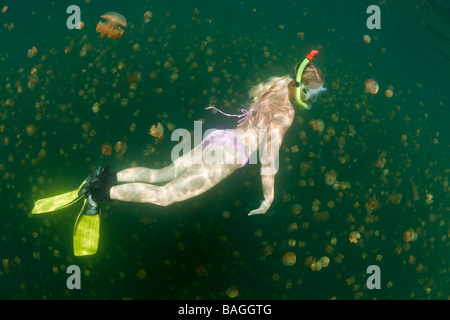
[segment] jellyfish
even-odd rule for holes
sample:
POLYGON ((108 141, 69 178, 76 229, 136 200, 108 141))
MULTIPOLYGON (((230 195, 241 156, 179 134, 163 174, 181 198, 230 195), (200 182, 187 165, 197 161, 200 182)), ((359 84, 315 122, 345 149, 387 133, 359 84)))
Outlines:
POLYGON ((111 143, 107 142, 104 142, 101 146, 102 155, 110 156, 112 152, 112 147, 111 143))
POLYGON ((119 142, 116 143, 114 147, 115 152, 116 152, 119 159, 122 159, 127 149, 127 144, 128 143, 119 141, 119 142))
POLYGON ((284 254, 282 258, 282 263, 286 266, 291 266, 295 265, 296 261, 296 257, 295 253, 291 252, 288 252, 284 254))
POLYGON ((147 278, 147 274, 146 270, 142 269, 139 269, 136 274, 137 274, 137 277, 141 280, 145 280, 143 279, 147 278))
POLYGON ((121 38, 124 32, 125 31, 118 26, 120 25, 126 28, 127 24, 125 17, 118 13, 114 12, 107 12, 100 17, 108 21, 102 22, 101 20, 97 25, 96 30, 100 35, 102 37, 106 35, 108 38, 113 39, 121 38))
POLYGON ((367 204, 366 209, 368 209, 368 211, 373 212, 380 208, 381 206, 379 202, 376 198, 377 197, 373 196, 368 200, 367 204))
POLYGON ((43 159, 46 157, 47 153, 44 149, 41 149, 38 154, 38 158, 42 160, 43 159))
POLYGON ((360 233, 356 231, 354 231, 350 233, 349 240, 352 243, 358 243, 358 241, 361 237, 360 233))
POLYGON ((325 173, 325 182, 328 186, 332 186, 336 183, 336 179, 337 175, 335 171, 334 170, 328 171, 330 172, 325 173))
POLYGON ((144 13, 145 23, 151 22, 150 21, 151 17, 152 19, 153 13, 150 11, 148 11, 144 13))
POLYGON ((385 94, 387 98, 391 98, 393 96, 393 92, 392 89, 387 89, 385 92, 385 94))
POLYGON ((226 295, 230 298, 234 298, 238 296, 239 292, 237 288, 235 287, 229 287, 226 291, 226 295))
POLYGON ((10 267, 11 267, 10 260, 8 259, 4 259, 2 260, 3 264, 3 268, 5 273, 8 274, 11 272, 10 267))
POLYGON ((292 213, 296 215, 301 213, 301 212, 303 208, 301 205, 296 203, 297 204, 293 204, 292 207, 292 213))
POLYGON ((320 258, 318 262, 320 262, 323 268, 324 266, 324 268, 327 267, 329 265, 330 259, 326 256, 324 256, 320 258))
POLYGON ((34 57, 37 53, 37 50, 35 46, 34 46, 30 49, 29 49, 27 54, 29 58, 30 58, 34 57))
POLYGON ((92 110, 94 113, 98 113, 100 109, 100 104, 97 102, 95 102, 92 108, 92 110))
POLYGON ((403 238, 404 242, 409 242, 417 240, 417 233, 412 229, 407 229, 403 234, 403 238))
POLYGON ((375 163, 375 166, 378 168, 382 169, 384 166, 386 162, 386 159, 382 158, 378 158, 375 163))
POLYGON ((376 80, 372 79, 367 79, 365 82, 365 88, 368 92, 372 94, 376 94, 378 92, 379 86, 376 80))
POLYGON ((319 119, 317 120, 311 120, 309 123, 313 130, 316 131, 322 132, 325 128, 325 126, 323 120, 319 119))
POLYGON ((37 127, 35 124, 29 124, 31 125, 27 125, 26 130, 27 135, 29 136, 33 136, 36 132, 38 128, 37 127))
POLYGON ((82 126, 83 131, 87 133, 91 128, 91 126, 90 122, 85 122, 82 126))
POLYGON ((9 143, 10 142, 9 137, 5 137, 0 140, 1 144, 4 144, 2 145, 7 146, 9 143))
POLYGON ((152 125, 152 126, 149 131, 149 134, 156 138, 160 141, 164 138, 164 130, 162 125, 158 122, 158 124, 156 125, 152 125))
POLYGON ((328 257, 324 256, 325 257, 321 257, 318 261, 315 261, 315 258, 310 267, 314 271, 319 271, 323 268, 327 267, 330 261, 328 257))
POLYGON ((315 258, 314 260, 310 267, 312 271, 320 271, 322 269, 322 265, 320 261, 317 261, 315 258))
POLYGON ((134 71, 131 75, 128 71, 126 77, 127 77, 127 81, 131 84, 135 83, 139 83, 141 81, 142 77, 141 73, 139 72, 134 71))

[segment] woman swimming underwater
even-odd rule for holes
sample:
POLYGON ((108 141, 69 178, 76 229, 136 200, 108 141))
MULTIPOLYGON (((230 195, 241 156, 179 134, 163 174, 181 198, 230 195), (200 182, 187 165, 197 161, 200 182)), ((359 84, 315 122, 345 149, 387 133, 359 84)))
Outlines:
MULTIPOLYGON (((233 115, 240 118, 237 128, 230 130, 216 130, 207 135, 204 140, 190 151, 175 159, 171 165, 161 169, 153 169, 140 167, 130 168, 117 172, 110 172, 111 165, 100 167, 86 179, 77 191, 77 198, 85 197, 83 209, 79 216, 93 217, 98 216, 102 201, 120 200, 129 202, 150 203, 162 206, 166 206, 195 197, 210 189, 247 163, 259 151, 264 148, 264 156, 261 160, 261 176, 264 199, 259 207, 249 212, 249 215, 266 213, 274 199, 274 188, 276 168, 278 161, 278 152, 286 133, 293 121, 296 108, 309 109, 311 104, 316 101, 319 94, 326 90, 323 86, 324 81, 320 71, 311 61, 318 52, 314 50, 295 69, 293 79, 289 76, 275 77, 251 89, 249 94, 253 99, 251 107, 240 115, 233 115)), ((45 211, 39 209, 38 200, 32 213, 49 212, 48 204, 45 211)))

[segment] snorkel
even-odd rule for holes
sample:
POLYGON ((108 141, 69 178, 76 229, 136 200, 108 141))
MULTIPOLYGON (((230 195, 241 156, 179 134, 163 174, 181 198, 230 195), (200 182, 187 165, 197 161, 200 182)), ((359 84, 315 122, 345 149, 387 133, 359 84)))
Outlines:
MULTIPOLYGON (((306 56, 306 57, 301 64, 297 64, 297 65, 294 72, 295 74, 295 103, 305 109, 310 109, 311 107, 310 105, 302 101, 301 96, 303 87, 305 86, 301 83, 301 78, 304 70, 309 63, 318 52, 319 51, 313 50, 306 56)), ((325 88, 321 88, 321 89, 317 94, 326 90, 325 88)))

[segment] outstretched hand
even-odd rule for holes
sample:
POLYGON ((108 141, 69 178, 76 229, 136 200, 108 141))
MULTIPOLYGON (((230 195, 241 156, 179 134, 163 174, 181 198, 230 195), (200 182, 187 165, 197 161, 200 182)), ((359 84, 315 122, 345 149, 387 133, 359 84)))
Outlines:
POLYGON ((249 216, 257 214, 265 214, 270 206, 270 204, 269 204, 264 200, 261 204, 259 208, 251 211, 250 212, 248 215, 249 216))
POLYGON ((249 216, 257 214, 264 214, 267 212, 264 210, 259 208, 251 211, 250 212, 249 214, 248 212, 248 216, 249 216))

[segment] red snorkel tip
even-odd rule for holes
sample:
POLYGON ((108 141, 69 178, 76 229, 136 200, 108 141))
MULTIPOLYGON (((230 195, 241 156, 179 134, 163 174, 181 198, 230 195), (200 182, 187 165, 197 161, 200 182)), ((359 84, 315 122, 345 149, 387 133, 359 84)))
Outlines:
POLYGON ((319 53, 317 50, 312 50, 306 57, 310 62, 316 54, 319 53))

